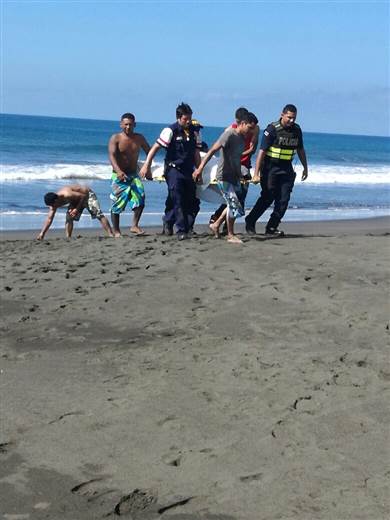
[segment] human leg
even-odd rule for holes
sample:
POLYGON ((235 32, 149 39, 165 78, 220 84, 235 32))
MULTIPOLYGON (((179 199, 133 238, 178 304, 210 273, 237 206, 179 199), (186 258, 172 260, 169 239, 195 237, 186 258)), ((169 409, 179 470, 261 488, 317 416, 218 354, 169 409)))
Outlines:
POLYGON ((194 226, 196 219, 197 216, 200 210, 200 199, 196 197, 196 194, 193 201, 193 209, 191 215, 190 223, 190 227, 189 232, 193 234, 197 234, 194 231, 194 226))
POLYGON ((111 189, 110 198, 112 202, 111 211, 111 220, 113 228, 114 236, 117 238, 121 236, 120 225, 120 215, 125 209, 127 205, 130 195, 130 183, 128 180, 124 181, 120 181, 117 176, 115 172, 114 172, 111 179, 111 189))
POLYGON ((141 206, 133 209, 133 223, 130 229, 131 232, 138 235, 142 235, 146 233, 139 227, 139 223, 144 207, 145 206, 141 206))
POLYGON ((71 238, 72 233, 74 224, 74 221, 79 221, 84 209, 84 207, 79 210, 76 216, 71 216, 70 212, 76 208, 69 206, 67 212, 66 211, 65 224, 65 233, 67 238, 71 238))
POLYGON ((209 224, 209 227, 214 234, 215 238, 219 238, 220 236, 220 227, 222 223, 226 221, 227 210, 227 206, 225 205, 224 204, 224 208, 217 219, 209 224))
POLYGON ((227 228, 227 241, 230 243, 242 243, 242 241, 234 232, 234 228, 235 218, 229 217, 229 215, 228 214, 226 218, 227 228))
POLYGON ((167 171, 166 176, 169 192, 169 196, 172 202, 173 208, 169 215, 165 215, 165 223, 173 225, 175 223, 177 235, 186 235, 189 229, 188 224, 187 216, 185 213, 185 199, 186 179, 184 175, 173 167, 167 171))
POLYGON ((226 208, 226 204, 221 204, 217 209, 211 216, 209 222, 209 224, 213 223, 220 217, 222 213, 226 208))
POLYGON ((113 237, 113 233, 110 225, 108 221, 104 215, 101 209, 99 201, 96 195, 93 190, 89 191, 88 199, 86 207, 91 216, 92 219, 98 219, 102 226, 109 236, 113 237))
POLYGON ((271 182, 272 184, 272 177, 267 171, 263 171, 261 179, 261 194, 249 214, 245 217, 246 229, 248 233, 255 233, 255 226, 257 221, 266 210, 267 210, 274 200, 274 195, 271 182))
POLYGON ((166 198, 165 205, 164 215, 162 219, 163 221, 163 227, 162 234, 170 236, 174 235, 173 234, 174 218, 173 204, 168 184, 167 183, 168 189, 168 193, 166 198))
POLYGON ((240 200, 242 196, 241 191, 241 183, 233 184, 225 182, 219 182, 218 185, 227 204, 226 213, 227 235, 228 242, 241 243, 241 240, 235 236, 234 231, 234 223, 237 217, 244 215, 244 210, 241 204, 240 200))
POLYGON ((106 233, 111 237, 113 237, 114 236, 113 231, 107 218, 103 215, 98 219, 106 233))
POLYGON ((192 178, 192 176, 186 176, 184 191, 184 198, 183 213, 187 221, 188 229, 188 233, 193 232, 193 228, 195 223, 195 220, 200 208, 200 202, 196 195, 196 184, 192 178))
POLYGON ((69 219, 70 220, 66 220, 65 226, 65 230, 66 238, 71 238, 72 233, 73 229, 73 220, 69 219))
POLYGON ((145 232, 139 227, 139 223, 145 204, 145 192, 143 183, 141 179, 136 175, 129 179, 130 183, 129 202, 131 208, 133 212, 133 222, 130 228, 130 232, 141 236, 145 232))
POLYGON ((111 211, 111 219, 114 237, 118 238, 119 237, 121 236, 120 225, 119 227, 120 218, 120 214, 118 213, 113 213, 113 211, 111 211))
POLYGON ((266 232, 274 235, 284 215, 287 210, 291 194, 294 184, 296 176, 294 172, 284 174, 279 175, 276 182, 275 193, 275 200, 274 209, 272 213, 266 226, 266 232))

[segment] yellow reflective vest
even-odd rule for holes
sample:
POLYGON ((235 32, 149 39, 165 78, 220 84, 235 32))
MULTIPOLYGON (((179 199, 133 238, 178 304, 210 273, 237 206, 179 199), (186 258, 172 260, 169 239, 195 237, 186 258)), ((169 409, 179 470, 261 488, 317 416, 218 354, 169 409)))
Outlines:
POLYGON ((281 160, 292 161, 296 150, 300 145, 300 138, 301 134, 300 127, 295 124, 290 128, 284 128, 279 121, 277 122, 271 123, 274 127, 276 131, 276 138, 273 145, 268 148, 265 155, 272 160, 281 160))

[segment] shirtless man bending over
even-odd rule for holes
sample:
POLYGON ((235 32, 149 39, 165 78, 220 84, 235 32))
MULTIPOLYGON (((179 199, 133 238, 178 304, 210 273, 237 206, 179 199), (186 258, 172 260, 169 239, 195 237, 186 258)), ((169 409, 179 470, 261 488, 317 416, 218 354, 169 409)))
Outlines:
POLYGON ((111 226, 101 210, 100 205, 95 193, 88 186, 74 185, 63 187, 55 193, 53 192, 46 193, 44 197, 45 204, 50 208, 47 218, 40 232, 37 237, 38 240, 43 240, 45 235, 52 223, 55 215, 58 208, 68 205, 66 216, 65 230, 67 239, 71 237, 73 229, 73 222, 79 220, 84 209, 87 209, 90 214, 92 219, 98 219, 102 226, 109 236, 113 236, 111 226))
POLYGON ((138 168, 137 163, 141 147, 147 156, 150 147, 144 136, 133 131, 136 125, 134 114, 128 113, 124 113, 121 118, 120 125, 122 132, 112 135, 108 144, 109 157, 113 170, 111 181, 112 190, 110 196, 112 201, 111 216, 115 237, 121 237, 119 223, 120 215, 125 209, 128 203, 133 211, 133 223, 130 229, 131 233, 138 235, 144 234, 144 231, 139 227, 139 223, 145 204, 145 196, 144 187, 141 179, 138 174, 138 168))

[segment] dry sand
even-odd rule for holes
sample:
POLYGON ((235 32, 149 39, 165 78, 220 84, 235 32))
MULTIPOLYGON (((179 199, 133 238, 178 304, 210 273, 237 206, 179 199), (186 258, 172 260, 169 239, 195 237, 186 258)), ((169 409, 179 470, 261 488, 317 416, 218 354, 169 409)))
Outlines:
POLYGON ((2 234, 2 341, 0 351, 1 424, 0 439, 0 512, 5 520, 46 519, 86 520, 103 518, 201 520, 380 520, 389 518, 389 320, 389 218, 366 221, 285 225, 289 235, 283 239, 247 238, 241 247, 202 234, 188 242, 155 235, 114 240, 75 230, 76 238, 69 242, 51 231, 43 243, 32 241, 33 232, 2 234))

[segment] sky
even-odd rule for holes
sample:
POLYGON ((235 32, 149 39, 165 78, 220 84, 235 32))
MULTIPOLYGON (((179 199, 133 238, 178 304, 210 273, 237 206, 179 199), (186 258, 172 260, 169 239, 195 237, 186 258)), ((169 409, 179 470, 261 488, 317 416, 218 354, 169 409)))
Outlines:
POLYGON ((207 126, 224 126, 230 122, 237 107, 245 106, 257 115, 262 127, 278 118, 284 104, 293 103, 298 107, 298 121, 305 131, 373 135, 389 135, 390 131, 390 30, 389 1, 227 1, 127 1, 71 0, 21 1, 1 0, 1 111, 5 113, 118 120, 123 112, 134 112, 138 121, 166 123, 175 121, 175 107, 182 101, 190 104, 196 117, 207 126))

